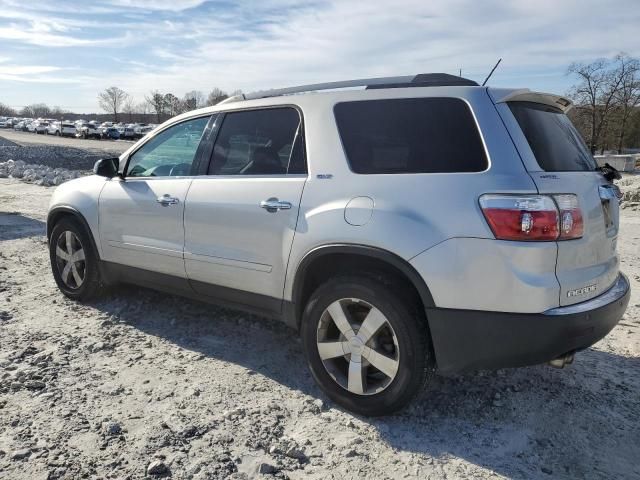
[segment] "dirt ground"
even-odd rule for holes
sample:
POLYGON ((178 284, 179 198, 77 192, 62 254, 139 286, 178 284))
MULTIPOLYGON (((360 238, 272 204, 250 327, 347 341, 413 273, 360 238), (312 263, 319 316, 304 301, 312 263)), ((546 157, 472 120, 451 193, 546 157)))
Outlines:
POLYGON ((640 478, 640 213, 634 209, 622 210, 619 246, 623 268, 634 288, 629 310, 614 331, 594 347, 578 354, 575 363, 561 371, 545 366, 437 378, 420 400, 396 416, 373 419, 354 416, 330 403, 311 380, 296 333, 275 322, 134 287, 119 287, 91 304, 74 304, 59 293, 51 276, 44 234, 46 209, 52 189, 1 178, 0 183, 0 479, 144 478, 148 469, 173 478, 244 478, 269 477, 299 479, 404 478, 640 478))

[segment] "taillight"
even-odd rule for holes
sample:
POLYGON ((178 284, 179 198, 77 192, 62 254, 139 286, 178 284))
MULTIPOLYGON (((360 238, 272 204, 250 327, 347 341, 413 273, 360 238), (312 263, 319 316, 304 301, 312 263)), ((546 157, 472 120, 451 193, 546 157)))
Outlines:
POLYGON ((582 214, 576 194, 563 194, 550 196, 542 195, 513 195, 487 194, 480 197, 480 205, 487 221, 496 238, 502 240, 531 241, 548 241, 573 239, 582 237, 584 227, 582 214))
POLYGON ((573 239, 582 237, 584 227, 582 213, 579 206, 577 196, 570 194, 565 194, 561 195, 554 195, 554 198, 558 206, 560 221, 560 232, 559 239, 573 239))
POLYGON ((529 241, 553 241, 559 238, 559 219, 558 210, 551 197, 540 195, 525 195, 521 196, 489 194, 480 196, 480 205, 487 221, 497 239, 504 240, 529 241))

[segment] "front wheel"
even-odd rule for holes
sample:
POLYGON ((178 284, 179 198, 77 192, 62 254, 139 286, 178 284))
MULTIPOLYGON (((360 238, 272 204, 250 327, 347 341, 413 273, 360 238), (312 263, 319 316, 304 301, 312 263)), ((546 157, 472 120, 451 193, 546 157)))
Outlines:
POLYGON ((87 231, 76 219, 66 217, 56 223, 51 233, 49 244, 52 272, 57 285, 64 295, 75 300, 86 300, 96 295, 101 285, 97 253, 94 248, 87 231))
POLYGON ((426 321, 417 300, 394 290, 382 282, 368 276, 347 276, 336 278, 322 285, 313 293, 305 309, 301 332, 306 357, 314 378, 333 401, 356 413, 373 416, 389 414, 404 407, 422 390, 433 369, 433 363, 426 321))

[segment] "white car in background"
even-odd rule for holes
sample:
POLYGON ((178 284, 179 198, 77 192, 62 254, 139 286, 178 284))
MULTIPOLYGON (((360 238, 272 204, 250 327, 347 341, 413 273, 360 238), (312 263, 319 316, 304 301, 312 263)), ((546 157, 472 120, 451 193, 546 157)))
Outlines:
POLYGON ((87 139, 92 138, 101 139, 101 131, 94 123, 90 122, 88 123, 84 123, 76 126, 76 130, 75 137, 87 139))
POLYGON ((49 122, 42 120, 38 120, 32 123, 32 131, 30 128, 29 132, 30 131, 37 134, 45 134, 47 133, 47 129, 49 125, 49 122))
POLYGON ((134 139, 135 135, 135 124, 128 124, 121 128, 119 130, 121 139, 134 139))
POLYGON ((63 121, 61 122, 55 122, 51 123, 47 129, 47 133, 51 135, 62 136, 75 136, 77 131, 75 124, 69 121, 63 121))
POLYGON ((143 137, 152 131, 158 126, 154 124, 150 124, 148 125, 142 126, 136 129, 134 129, 134 133, 136 138, 141 138, 143 137))

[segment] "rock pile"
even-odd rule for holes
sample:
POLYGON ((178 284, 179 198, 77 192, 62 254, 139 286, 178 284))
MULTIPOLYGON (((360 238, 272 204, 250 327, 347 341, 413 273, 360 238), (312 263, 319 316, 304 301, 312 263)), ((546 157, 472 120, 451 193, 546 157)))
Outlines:
POLYGON ((69 180, 77 178, 83 175, 82 171, 73 170, 69 170, 62 168, 54 168, 38 164, 32 165, 20 160, 17 161, 11 160, 4 162, 0 162, 0 178, 16 178, 26 182, 44 186, 57 186, 69 180))
POLYGON ((98 159, 109 157, 119 156, 123 149, 123 145, 114 145, 115 148, 111 149, 99 148, 101 149, 78 148, 65 146, 49 145, 30 145, 16 146, 0 146, 0 163, 9 159, 24 161, 29 164, 40 164, 49 166, 53 168, 64 168, 72 170, 90 170, 98 159))

